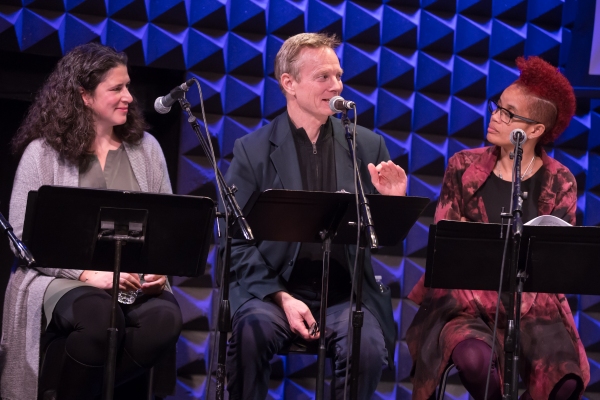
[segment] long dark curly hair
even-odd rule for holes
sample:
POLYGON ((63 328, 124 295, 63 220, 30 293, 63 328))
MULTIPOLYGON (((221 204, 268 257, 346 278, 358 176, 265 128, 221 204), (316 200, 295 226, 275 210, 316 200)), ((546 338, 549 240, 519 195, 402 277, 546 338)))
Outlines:
MULTIPOLYGON (((81 164, 92 151, 95 135, 94 115, 92 110, 84 104, 81 93, 82 88, 91 95, 111 69, 122 65, 127 66, 127 57, 125 53, 120 53, 109 47, 96 43, 88 43, 75 48, 61 59, 38 93, 27 114, 11 143, 13 153, 20 155, 31 141, 40 138, 57 151, 62 158, 74 164, 81 164)), ((139 106, 134 98, 128 107, 127 119, 125 124, 114 127, 114 132, 118 139, 127 143, 137 143, 142 139, 146 125, 139 106)))

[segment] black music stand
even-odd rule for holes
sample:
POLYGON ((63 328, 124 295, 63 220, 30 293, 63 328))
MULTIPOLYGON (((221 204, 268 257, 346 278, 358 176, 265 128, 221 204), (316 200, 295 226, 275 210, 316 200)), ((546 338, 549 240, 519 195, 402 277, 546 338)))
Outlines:
POLYGON ((41 186, 37 192, 29 192, 23 235, 24 241, 36 256, 37 267, 110 271, 114 272, 113 282, 111 324, 108 330, 109 348, 105 367, 102 399, 113 399, 115 373, 117 334, 115 315, 120 271, 177 276, 198 276, 204 272, 215 216, 215 202, 209 198, 189 196, 51 186, 41 186))
MULTIPOLYGON (((355 195, 348 193, 314 192, 285 190, 268 190, 264 192, 255 192, 250 198, 243 209, 257 241, 269 240, 275 241, 315 243, 323 243, 323 273, 319 325, 321 329, 317 358, 318 362, 316 395, 316 399, 324 399, 324 389, 325 361, 326 356, 325 337, 328 279, 329 281, 329 256, 331 244, 356 244, 358 226, 356 216, 355 195)), ((416 197, 368 195, 373 219, 381 245, 394 246, 405 237, 429 202, 428 198, 416 197)))
MULTIPOLYGON (((600 227, 550 226, 532 226, 524 225, 519 261, 528 275, 522 291, 531 292, 581 294, 600 295, 600 270, 597 263, 600 258, 600 227), (578 268, 569 268, 575 264, 578 268)), ((502 225, 451 221, 441 221, 436 225, 430 225, 429 240, 425 277, 425 286, 436 288, 498 291, 504 239, 500 235, 502 225)), ((510 285, 506 276, 503 280, 503 290, 507 290, 510 285)), ((509 240, 509 255, 511 245, 509 240)))
MULTIPOLYGON (((516 265, 522 275, 516 277, 515 282, 510 282, 508 267, 503 277, 502 291, 506 291, 519 280, 523 280, 522 291, 528 292, 592 294, 600 294, 597 283, 600 278, 597 262, 600 256, 600 227, 548 226, 530 226, 524 225, 516 265)), ((479 290, 498 290, 505 238, 501 238, 501 230, 506 235, 506 227, 499 224, 470 223, 453 221, 440 221, 437 226, 431 225, 430 230, 425 279, 425 285, 433 288, 479 290)), ((507 368, 504 379, 513 381, 514 386, 508 385, 509 394, 505 389, 505 396, 516 398, 516 383, 518 379, 518 355, 520 316, 520 302, 516 302, 514 322, 507 313, 507 327, 517 333, 514 340, 505 338, 504 350, 507 368)), ((509 236, 507 254, 513 254, 513 240, 509 236)), ((505 265, 511 265, 513 260, 507 259, 505 265)), ((510 338, 509 331, 505 337, 510 338)))

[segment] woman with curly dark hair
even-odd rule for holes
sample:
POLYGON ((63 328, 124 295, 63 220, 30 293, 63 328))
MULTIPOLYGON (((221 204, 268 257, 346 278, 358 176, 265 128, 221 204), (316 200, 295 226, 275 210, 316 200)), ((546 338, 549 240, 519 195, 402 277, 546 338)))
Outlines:
MULTIPOLYGON (((127 56, 102 45, 91 43, 84 46, 79 46, 59 61, 58 65, 49 77, 33 102, 24 121, 12 141, 12 151, 18 154, 23 152, 29 143, 36 139, 42 139, 49 145, 63 158, 71 163, 76 164, 85 161, 86 157, 94 152, 94 142, 97 136, 96 132, 97 124, 95 109, 88 106, 90 99, 89 94, 93 93, 101 82, 105 80, 107 72, 114 68, 115 78, 128 81, 119 88, 124 93, 118 92, 113 87, 109 90, 123 95, 123 109, 114 116, 118 125, 108 124, 105 129, 119 141, 136 145, 144 136, 145 122, 137 104, 126 90, 129 84, 127 73, 127 56)), ((99 132, 99 136, 104 135, 108 132, 99 132)))
MULTIPOLYGON (((43 185, 55 185, 165 193, 172 193, 163 153, 157 141, 144 130, 145 123, 135 100, 128 90, 129 84, 126 55, 103 45, 91 43, 76 47, 61 59, 42 87, 12 142, 14 152, 22 155, 15 178, 10 207, 10 221, 17 236, 22 234, 27 196, 30 190, 36 190, 43 185)), ((64 363, 54 366, 61 369, 57 397, 61 399, 91 399, 100 394, 104 364, 107 352, 107 330, 110 321, 112 273, 100 271, 35 268, 19 266, 11 275, 5 298, 2 340, 0 347, 1 388, 0 395, 3 399, 34 400, 46 390, 43 384, 38 388, 40 345, 55 338, 65 338, 64 363)), ((182 323, 180 310, 164 275, 145 275, 143 284, 138 274, 120 273, 119 288, 124 291, 142 291, 133 304, 120 306, 117 317, 119 348, 115 384, 121 385, 141 375, 173 348, 179 336, 182 323)))
MULTIPOLYGON (((509 154, 515 149, 509 138, 513 130, 520 129, 526 133, 521 169, 522 191, 529 193, 522 206, 524 221, 543 215, 552 215, 574 225, 576 221, 577 191, 575 178, 569 170, 545 152, 541 145, 553 142, 567 127, 575 112, 575 95, 569 82, 557 69, 538 57, 517 58, 520 77, 503 92, 497 101, 489 100, 488 105, 491 115, 486 138, 493 146, 460 151, 449 159, 435 216, 435 221, 446 220, 500 223, 502 209, 510 210, 512 182, 512 160, 509 154)), ((452 361, 457 368, 460 379, 472 397, 477 400, 484 399, 488 366, 492 358, 493 365, 487 399, 501 399, 503 390, 503 342, 506 317, 504 305, 500 303, 495 354, 491 352, 498 293, 494 291, 427 289, 420 280, 408 297, 421 306, 407 332, 406 340, 413 360, 413 399, 428 399, 434 392, 444 369, 452 361)), ((522 299, 520 373, 527 389, 520 399, 575 399, 581 397, 590 379, 590 367, 567 300, 563 294, 524 293, 522 299)))

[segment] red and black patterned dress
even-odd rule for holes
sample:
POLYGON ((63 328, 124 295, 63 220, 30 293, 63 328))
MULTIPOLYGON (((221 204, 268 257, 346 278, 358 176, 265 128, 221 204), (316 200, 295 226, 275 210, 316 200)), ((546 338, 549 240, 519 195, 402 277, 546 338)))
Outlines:
MULTIPOLYGON (((481 340, 491 346, 497 299, 497 291, 430 289, 424 287, 422 278, 407 297, 421 305, 407 333, 406 339, 413 362, 411 374, 413 385, 413 399, 428 399, 434 392, 443 371, 449 362, 455 346, 465 339, 473 338, 481 340)), ((571 374, 578 376, 583 384, 582 394, 590 379, 589 364, 566 297, 562 294, 524 293, 522 297, 521 344, 522 350, 520 372, 533 399, 547 399, 554 386, 563 376, 571 374)), ((500 148, 493 146, 457 152, 450 158, 443 182, 442 189, 435 215, 435 222, 442 220, 462 220, 488 223, 488 218, 482 197, 478 191, 492 172, 500 153, 500 148)), ((541 156, 544 168, 540 195, 538 199, 538 215, 554 215, 574 225, 576 220, 577 191, 575 178, 567 168, 549 156, 542 150, 541 156)), ((498 368, 502 376, 504 368, 503 349, 506 315, 501 303, 496 344, 496 354, 499 363, 498 368)))

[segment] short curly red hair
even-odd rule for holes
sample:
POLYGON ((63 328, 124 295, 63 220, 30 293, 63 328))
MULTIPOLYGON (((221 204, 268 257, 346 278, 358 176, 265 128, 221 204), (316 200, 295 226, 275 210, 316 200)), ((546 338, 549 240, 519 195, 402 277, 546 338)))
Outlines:
POLYGON ((576 111, 576 101, 573 89, 569 81, 558 69, 539 57, 531 56, 527 58, 519 57, 515 60, 521 76, 514 82, 527 93, 542 100, 532 105, 532 113, 531 117, 544 123, 546 130, 540 140, 540 144, 549 144, 558 138, 568 126, 576 111))

